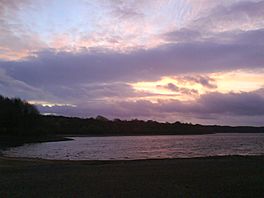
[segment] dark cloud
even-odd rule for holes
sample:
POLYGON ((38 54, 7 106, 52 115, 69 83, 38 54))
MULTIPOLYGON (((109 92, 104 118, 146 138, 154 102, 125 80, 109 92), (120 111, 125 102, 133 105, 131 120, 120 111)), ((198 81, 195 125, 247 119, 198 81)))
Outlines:
POLYGON ((162 111, 169 112, 173 112, 190 113, 200 115, 214 114, 218 115, 225 114, 230 115, 245 116, 249 116, 264 115, 264 97, 254 92, 248 93, 230 93, 226 94, 215 92, 213 93, 209 93, 201 96, 198 100, 194 102, 190 102, 170 101, 163 104, 159 106, 161 113, 162 111))
MULTIPOLYGON (((92 84, 87 83, 89 84, 84 84, 64 86, 57 86, 51 87, 48 89, 51 94, 55 97, 57 98, 57 102, 61 103, 78 104, 84 105, 97 101, 101 103, 107 102, 107 100, 125 100, 128 98, 134 98, 144 94, 140 93, 136 93, 134 89, 130 85, 123 83, 108 83, 110 84, 102 83, 90 83, 92 84)), ((48 102, 52 99, 47 99, 48 102)))
POLYGON ((184 28, 182 28, 182 29, 166 33, 163 35, 164 39, 170 42, 175 42, 179 43, 180 42, 184 43, 192 41, 196 41, 200 39, 202 36, 200 32, 196 30, 184 28))
POLYGON ((94 116, 100 114, 113 118, 116 117, 125 117, 129 118, 138 117, 144 117, 146 118, 154 116, 160 117, 176 115, 190 115, 194 118, 201 119, 209 119, 207 118, 215 119, 225 116, 241 117, 246 116, 264 116, 264 97, 255 92, 247 93, 230 93, 224 94, 215 92, 203 95, 196 101, 192 102, 183 102, 175 100, 161 100, 157 103, 153 103, 149 101, 141 100, 133 102, 128 101, 101 103, 100 102, 77 106, 78 107, 62 107, 58 106, 54 107, 41 107, 41 111, 47 113, 54 113, 66 115, 72 115, 85 117, 94 116))
POLYGON ((54 100, 54 97, 46 91, 44 91, 39 88, 34 87, 25 83, 25 82, 17 80, 9 76, 0 68, 0 94, 9 97, 21 97, 25 99, 32 100, 37 100, 35 99, 42 100, 46 99, 53 100, 54 100))
POLYGON ((241 34, 233 34, 234 41, 232 42, 239 42, 240 44, 247 45, 247 44, 249 45, 253 43, 256 45, 263 45, 264 33, 264 29, 257 29, 259 30, 255 30, 247 31, 241 34))
POLYGON ((179 87, 172 83, 168 83, 167 85, 157 85, 157 88, 164 88, 174 92, 178 92, 179 91, 179 87))
POLYGON ((248 93, 244 92, 245 93, 231 93, 227 94, 213 93, 208 94, 202 97, 198 102, 203 107, 204 111, 204 113, 213 113, 218 114, 225 113, 235 115, 248 115, 246 116, 255 115, 264 115, 264 97, 260 95, 253 92, 252 93, 248 93))
POLYGON ((197 83, 207 88, 212 89, 216 89, 217 87, 216 83, 215 85, 215 80, 207 76, 195 75, 197 76, 186 76, 179 78, 181 81, 188 82, 192 82, 197 83))
POLYGON ((157 88, 161 88, 169 90, 173 92, 175 92, 179 95, 195 95, 199 93, 198 90, 192 89, 187 88, 183 87, 176 86, 176 85, 172 83, 168 83, 167 85, 157 85, 157 88))
POLYGON ((222 44, 210 42, 199 42, 179 44, 170 44, 161 46, 154 49, 146 50, 136 50, 130 53, 122 53, 103 51, 99 49, 91 51, 83 51, 82 53, 74 54, 64 52, 58 53, 49 51, 38 53, 38 57, 30 59, 26 61, 14 62, 0 62, 0 67, 5 69, 7 73, 14 78, 33 85, 39 85, 52 86, 55 84, 61 84, 66 85, 73 84, 97 82, 104 82, 123 81, 128 82, 157 79, 165 75, 173 75, 191 72, 196 73, 223 71, 245 68, 251 69, 263 67, 264 57, 264 44, 251 42, 256 40, 255 36, 258 35, 258 40, 264 39, 264 35, 256 33, 263 30, 256 30, 251 38, 250 32, 240 33, 237 38, 241 38, 247 37, 248 42, 245 44, 239 39, 229 44, 222 44))
POLYGON ((167 87, 169 90, 177 92, 179 89, 176 85, 172 83, 168 83, 167 86, 167 87))

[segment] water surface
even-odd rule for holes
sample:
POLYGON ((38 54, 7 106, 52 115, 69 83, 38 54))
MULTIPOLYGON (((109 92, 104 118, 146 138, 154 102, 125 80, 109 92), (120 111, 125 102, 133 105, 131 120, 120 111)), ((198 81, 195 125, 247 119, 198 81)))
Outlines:
POLYGON ((103 137, 73 137, 74 141, 50 142, 44 143, 28 144, 3 151, 3 154, 7 156, 18 157, 24 157, 50 159, 69 160, 122 160, 145 159, 180 158, 186 158, 212 156, 235 155, 264 155, 264 134, 211 134, 209 135, 198 135, 178 136, 174 135, 158 136, 125 136, 103 137))

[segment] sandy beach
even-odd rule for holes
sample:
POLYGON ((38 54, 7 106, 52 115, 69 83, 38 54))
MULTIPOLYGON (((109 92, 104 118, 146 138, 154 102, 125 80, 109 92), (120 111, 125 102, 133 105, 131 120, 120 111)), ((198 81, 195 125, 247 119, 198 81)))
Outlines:
POLYGON ((182 159, 146 160, 124 161, 58 161, 35 159, 16 158, 0 157, 0 197, 264 197, 264 156, 250 157, 228 156, 230 157, 221 157, 182 159))

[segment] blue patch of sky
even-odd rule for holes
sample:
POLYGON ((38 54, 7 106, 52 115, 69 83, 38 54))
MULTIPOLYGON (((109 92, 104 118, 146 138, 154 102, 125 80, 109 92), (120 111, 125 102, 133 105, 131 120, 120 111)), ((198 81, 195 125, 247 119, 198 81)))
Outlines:
POLYGON ((168 0, 168 1, 156 5, 155 9, 146 10, 146 11, 145 15, 151 20, 156 20, 155 32, 156 34, 160 33, 164 33, 164 30, 173 29, 178 29, 184 26, 186 21, 188 20, 188 16, 191 12, 192 11, 192 7, 190 3, 188 1, 184 0, 168 0))
POLYGON ((102 17, 102 8, 97 2, 89 2, 66 0, 58 0, 54 1, 33 1, 32 4, 20 9, 17 16, 20 23, 29 30, 36 33, 40 36, 43 41, 49 41, 54 35, 58 35, 66 33, 69 37, 75 38, 79 36, 79 33, 88 34, 94 32, 97 24, 102 17))
MULTIPOLYGON (((82 37, 87 38, 94 33, 101 32, 112 35, 116 32, 107 32, 112 28, 105 27, 114 25, 118 27, 117 24, 112 24, 113 20, 111 13, 111 9, 102 1, 68 0, 55 0, 51 1, 39 0, 34 0, 29 4, 20 9, 19 10, 16 17, 20 26, 29 31, 37 34, 43 42, 48 42, 53 40, 55 35, 67 35, 73 42, 82 38, 82 37)), ((192 11, 191 5, 185 0, 169 0, 164 3, 152 2, 149 7, 140 8, 144 15, 144 20, 148 23, 153 24, 151 30, 150 34, 161 34, 168 30, 182 27, 186 21, 189 13, 192 11)), ((136 23, 141 21, 133 21, 136 23)), ((144 39, 144 35, 142 35, 142 39, 144 39)))

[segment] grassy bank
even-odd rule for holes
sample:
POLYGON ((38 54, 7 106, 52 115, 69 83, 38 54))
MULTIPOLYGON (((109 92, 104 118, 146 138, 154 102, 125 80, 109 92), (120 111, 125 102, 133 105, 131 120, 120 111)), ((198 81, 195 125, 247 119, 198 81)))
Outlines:
POLYGON ((46 160, 8 158, 0 157, 0 197, 264 197, 264 157, 220 157, 208 158, 186 159, 160 160, 120 161, 56 161, 46 160))

